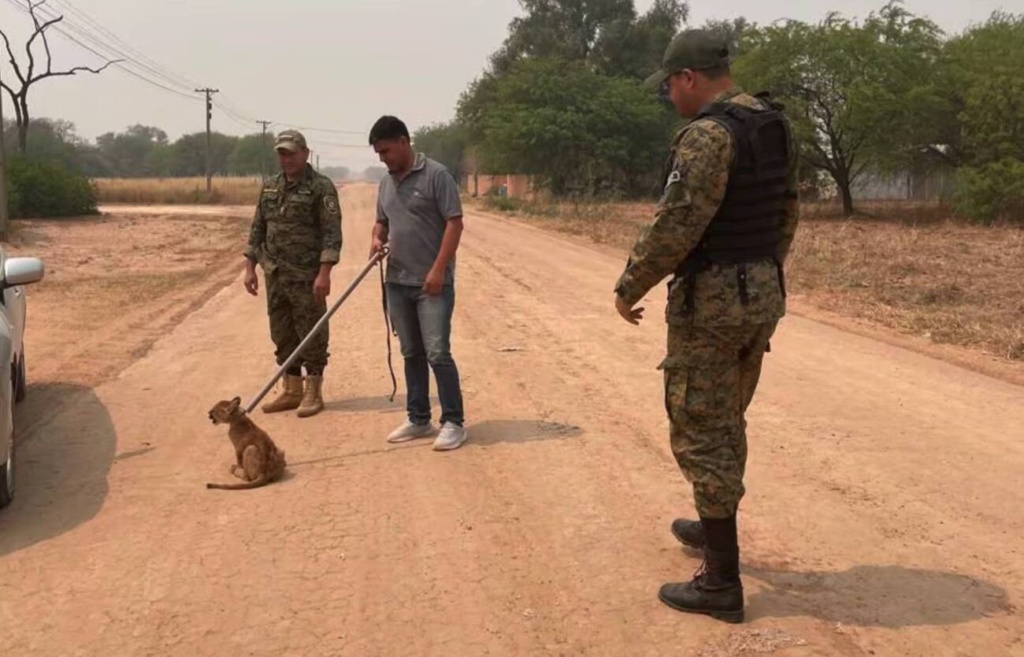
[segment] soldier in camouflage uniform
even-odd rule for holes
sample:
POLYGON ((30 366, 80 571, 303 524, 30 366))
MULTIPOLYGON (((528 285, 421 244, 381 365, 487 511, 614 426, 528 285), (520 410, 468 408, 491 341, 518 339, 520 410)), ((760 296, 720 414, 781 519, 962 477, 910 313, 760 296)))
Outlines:
POLYGON ((698 520, 676 519, 671 531, 682 543, 704 550, 704 566, 690 582, 664 584, 658 595, 665 604, 680 611, 702 613, 731 622, 742 622, 744 606, 736 525, 737 508, 745 492, 743 481, 747 452, 745 412, 752 399, 760 376, 763 355, 785 309, 783 266, 796 230, 798 218, 797 159, 789 122, 767 94, 748 95, 730 80, 727 46, 707 31, 691 30, 678 35, 666 49, 661 69, 647 80, 689 121, 674 138, 666 168, 663 193, 654 220, 642 233, 615 288, 617 312, 636 325, 644 308, 634 308, 653 287, 670 274, 666 312, 668 353, 659 367, 664 372, 665 408, 670 419, 670 447, 686 479, 692 484, 698 520))
MULTIPOLYGON (((309 152, 304 136, 296 130, 286 130, 278 136, 275 146, 282 172, 264 184, 252 224, 247 248, 245 286, 248 292, 256 296, 258 288, 255 266, 258 262, 264 271, 271 337, 276 347, 275 357, 279 366, 285 362, 327 310, 326 298, 330 291, 330 274, 333 266, 339 262, 342 243, 340 206, 337 189, 330 179, 317 173, 308 163, 309 152)), ((296 409, 299 417, 310 417, 323 410, 322 379, 328 359, 329 328, 325 323, 284 375, 284 388, 279 396, 261 407, 267 413, 296 409), (303 365, 307 376, 302 378, 303 365)))

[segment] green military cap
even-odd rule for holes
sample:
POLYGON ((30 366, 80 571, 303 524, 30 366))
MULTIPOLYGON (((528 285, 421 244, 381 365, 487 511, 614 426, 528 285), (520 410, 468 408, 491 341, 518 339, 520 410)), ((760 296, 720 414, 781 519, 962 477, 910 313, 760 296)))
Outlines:
POLYGON ((296 130, 289 129, 281 132, 277 137, 275 144, 275 149, 283 149, 294 152, 307 148, 306 140, 303 134, 296 130))
POLYGON ((663 56, 661 68, 647 78, 645 83, 651 90, 658 90, 662 83, 671 75, 685 69, 698 70, 721 67, 729 63, 728 43, 708 30, 692 29, 680 33, 670 42, 663 56))

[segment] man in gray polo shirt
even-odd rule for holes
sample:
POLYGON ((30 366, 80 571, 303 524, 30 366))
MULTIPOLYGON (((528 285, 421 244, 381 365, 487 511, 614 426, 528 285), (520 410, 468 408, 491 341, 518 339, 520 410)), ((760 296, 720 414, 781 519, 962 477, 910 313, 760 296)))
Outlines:
POLYGON ((462 211, 457 183, 451 173, 441 164, 413 150, 406 125, 396 117, 384 116, 370 130, 369 141, 390 173, 379 184, 376 220, 372 235, 371 258, 386 242, 389 247, 386 286, 389 313, 399 339, 404 360, 407 392, 407 421, 388 437, 389 442, 401 442, 434 435, 429 398, 429 373, 433 369, 441 408, 441 427, 433 446, 435 450, 454 450, 466 441, 460 378, 450 347, 451 322, 455 298, 454 287, 455 257, 463 228, 462 211))

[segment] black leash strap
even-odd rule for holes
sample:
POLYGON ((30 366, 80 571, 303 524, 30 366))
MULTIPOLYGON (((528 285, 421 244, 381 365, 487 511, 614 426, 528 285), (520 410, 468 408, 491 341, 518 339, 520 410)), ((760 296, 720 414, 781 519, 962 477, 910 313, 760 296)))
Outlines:
POLYGON ((393 392, 388 400, 393 402, 397 391, 397 382, 392 364, 392 358, 391 337, 394 330, 390 323, 387 304, 387 294, 385 281, 383 259, 378 264, 380 275, 383 309, 385 322, 387 333, 387 343, 388 365, 393 384, 393 392))

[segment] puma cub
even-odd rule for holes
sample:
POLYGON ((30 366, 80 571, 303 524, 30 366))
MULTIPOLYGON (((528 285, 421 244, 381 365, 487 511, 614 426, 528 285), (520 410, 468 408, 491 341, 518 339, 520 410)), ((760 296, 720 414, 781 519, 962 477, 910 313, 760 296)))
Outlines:
POLYGON ((235 449, 237 463, 230 466, 230 473, 244 482, 236 484, 224 484, 206 483, 207 489, 222 489, 231 490, 256 488, 280 479, 286 466, 284 451, 278 449, 267 433, 255 425, 240 407, 240 398, 236 397, 229 401, 220 401, 209 411, 208 415, 214 425, 229 424, 229 437, 235 449))

